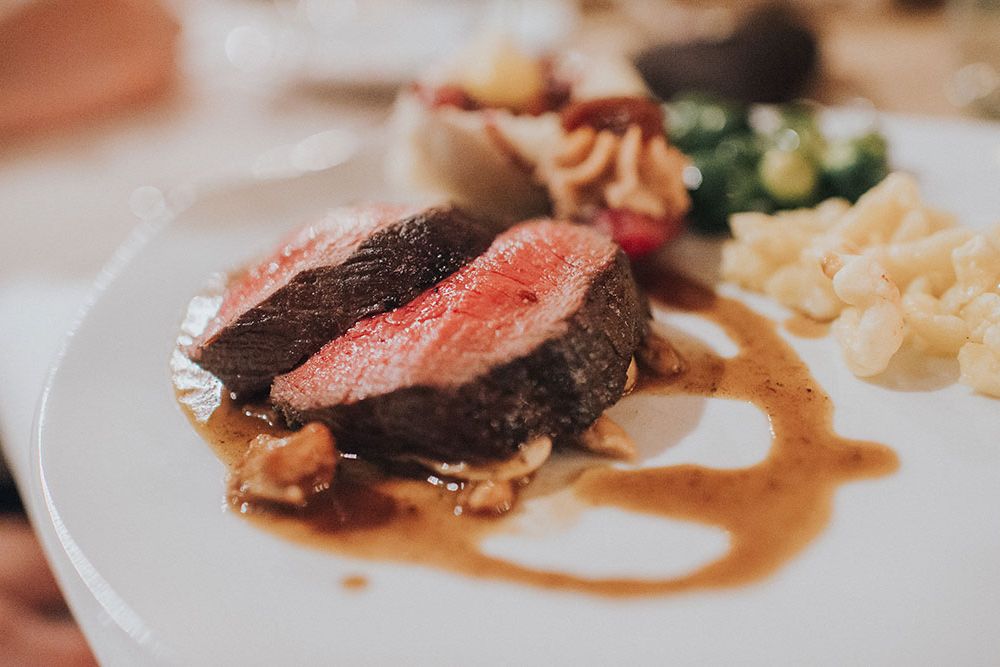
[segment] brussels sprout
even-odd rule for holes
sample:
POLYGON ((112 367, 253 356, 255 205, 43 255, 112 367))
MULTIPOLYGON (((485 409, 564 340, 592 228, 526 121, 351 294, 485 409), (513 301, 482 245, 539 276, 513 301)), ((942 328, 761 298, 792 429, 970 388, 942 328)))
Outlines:
POLYGON ((820 135, 820 133, 815 113, 815 108, 811 105, 799 102, 787 104, 779 107, 779 111, 782 127, 789 128, 799 131, 799 130, 812 135, 820 135))
POLYGON ((671 142, 683 151, 688 153, 713 147, 723 138, 735 133, 744 132, 748 129, 747 110, 745 106, 700 94, 688 94, 676 97, 666 108, 666 115, 668 134, 671 142))
POLYGON ((754 168, 759 161, 764 150, 763 142, 753 133, 746 132, 732 135, 721 140, 715 148, 715 153, 719 158, 733 162, 744 167, 754 168))
POLYGON ((728 230, 728 207, 726 199, 726 183, 732 162, 718 158, 714 150, 691 154, 692 164, 700 173, 700 181, 690 188, 692 207, 690 218, 693 228, 704 233, 720 233, 728 230))
POLYGON ((889 172, 886 141, 882 135, 873 132, 854 139, 832 143, 824 153, 822 164, 824 189, 827 195, 843 197, 853 202, 887 176, 889 172))
POLYGON ((786 151, 799 151, 810 160, 818 161, 826 146, 826 141, 819 127, 812 106, 801 103, 779 106, 759 107, 754 110, 752 123, 756 131, 773 147, 786 151))
POLYGON ((706 95, 689 94, 677 97, 665 108, 668 118, 668 132, 671 142, 691 157, 695 169, 693 182, 688 183, 693 206, 689 217, 694 229, 707 233, 726 232, 730 214, 743 211, 772 212, 779 209, 814 205, 825 197, 838 196, 854 201, 889 174, 885 139, 875 132, 848 140, 828 142, 820 129, 814 107, 808 104, 768 105, 756 106, 751 109, 706 95))
POLYGON ((791 151, 774 148, 765 153, 758 168, 759 177, 764 187, 777 203, 786 207, 805 206, 814 202, 818 194, 819 175, 816 167, 808 158, 805 152, 800 150, 791 151))
POLYGON ((755 170, 745 170, 739 169, 731 173, 726 186, 726 192, 728 215, 739 212, 753 211, 769 213, 773 212, 776 207, 775 203, 766 191, 755 170))
POLYGON ((691 223, 693 228, 703 233, 723 233, 728 231, 728 218, 732 213, 744 211, 760 211, 769 212, 774 210, 774 205, 757 176, 754 162, 743 165, 719 150, 698 152, 692 156, 692 160, 700 175, 700 182, 690 190, 692 201, 691 223))

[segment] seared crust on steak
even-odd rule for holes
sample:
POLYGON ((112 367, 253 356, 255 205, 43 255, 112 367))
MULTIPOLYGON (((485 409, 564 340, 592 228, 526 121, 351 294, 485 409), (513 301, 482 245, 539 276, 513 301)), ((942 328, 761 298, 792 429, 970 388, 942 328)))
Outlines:
MULTIPOLYGON (((386 458, 414 455, 436 460, 482 462, 510 457, 522 444, 540 436, 550 436, 555 442, 581 433, 622 396, 631 359, 647 333, 649 309, 635 282, 626 256, 609 241, 587 238, 589 244, 609 244, 598 265, 570 256, 564 260, 586 274, 576 306, 558 324, 557 334, 518 352, 515 356, 457 384, 420 383, 326 405, 310 405, 304 368, 276 380, 271 399, 292 426, 316 420, 329 425, 344 450, 365 456, 386 458)), ((459 303, 441 317, 464 317, 459 303)), ((451 278, 476 270, 479 259, 451 278)), ((544 222, 558 233, 566 231, 560 223, 544 222)), ((570 234, 598 234, 575 226, 570 234)), ((322 363, 323 351, 306 365, 322 363)), ((528 327, 537 324, 528 317, 528 327)), ((481 333, 488 340, 491 331, 481 333)))
MULTIPOLYGON (((295 259, 303 268, 286 276, 280 286, 268 285, 263 295, 209 330, 187 350, 191 359, 221 379, 228 389, 243 397, 267 390, 273 378, 298 366, 329 341, 344 333, 357 321, 402 305, 486 250, 497 230, 491 223, 470 216, 451 206, 418 211, 383 207, 376 215, 386 218, 352 246, 344 248, 327 264, 309 257, 311 237, 301 243, 307 250, 292 249, 305 255, 295 259), (401 217, 389 218, 396 211, 407 211, 401 217)), ((287 259, 291 245, 273 255, 274 267, 287 259)), ((250 279, 260 282, 269 260, 265 260, 250 279)), ((245 274, 234 279, 230 291, 240 290, 245 274)), ((368 214, 373 207, 356 211, 368 214)))

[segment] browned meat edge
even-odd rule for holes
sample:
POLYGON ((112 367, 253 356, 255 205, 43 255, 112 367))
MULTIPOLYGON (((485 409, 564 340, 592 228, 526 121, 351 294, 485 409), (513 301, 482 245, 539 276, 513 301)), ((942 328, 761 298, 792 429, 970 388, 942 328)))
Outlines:
POLYGON ((613 261, 595 277, 579 310, 570 318, 566 334, 524 351, 523 355, 493 369, 473 381, 454 388, 422 386, 403 388, 354 403, 301 411, 277 404, 289 424, 298 425, 315 420, 330 425, 342 450, 378 459, 414 455, 447 461, 485 462, 511 456, 522 443, 546 434, 556 442, 582 432, 623 395, 629 361, 647 333, 649 313, 647 302, 638 290, 625 255, 619 250, 613 261))
POLYGON ((400 221, 372 235, 343 263, 304 271, 261 303, 244 313, 212 339, 191 353, 192 359, 222 380, 228 389, 243 399, 267 390, 274 377, 294 369, 331 340, 342 334, 359 320, 394 308, 409 301, 483 252, 490 244, 497 230, 491 223, 474 218, 455 208, 443 207, 430 209, 400 221))

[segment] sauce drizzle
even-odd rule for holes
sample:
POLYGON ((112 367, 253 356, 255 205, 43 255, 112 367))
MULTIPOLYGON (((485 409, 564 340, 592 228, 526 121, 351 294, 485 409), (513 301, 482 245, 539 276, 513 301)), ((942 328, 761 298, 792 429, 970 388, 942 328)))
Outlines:
MULTIPOLYGON (((759 407, 769 418, 774 441, 766 459, 748 468, 720 469, 690 464, 631 469, 610 466, 602 459, 588 458, 576 466, 546 464, 526 490, 570 488, 582 506, 609 506, 636 513, 703 523, 726 530, 730 536, 730 548, 723 556, 684 575, 668 579, 594 578, 532 568, 484 554, 479 545, 502 529, 509 519, 460 513, 457 503, 461 485, 391 476, 368 463, 342 459, 334 485, 303 510, 295 512, 233 504, 233 509, 259 526, 291 540, 354 557, 434 566, 461 574, 612 597, 651 595, 745 584, 769 576, 808 545, 829 522, 835 489, 842 483, 885 475, 899 468, 897 456, 883 444, 842 438, 832 430, 833 404, 791 347, 777 333, 775 324, 739 302, 718 295, 675 274, 649 269, 640 278, 654 301, 664 307, 696 315, 719 325, 740 348, 736 357, 721 357, 695 338, 671 339, 686 361, 686 371, 672 378, 642 377, 636 391, 662 395, 689 395, 747 401, 759 407)), ((191 420, 227 465, 232 463, 257 433, 281 430, 250 410, 239 407, 220 394, 220 403, 208 419, 199 421, 189 407, 191 420)), ((175 383, 182 406, 191 403, 181 384, 175 367, 175 383)))
POLYGON ((784 327, 787 332, 799 338, 816 339, 825 337, 830 333, 831 327, 830 322, 823 322, 815 320, 802 314, 796 313, 785 320, 784 327))

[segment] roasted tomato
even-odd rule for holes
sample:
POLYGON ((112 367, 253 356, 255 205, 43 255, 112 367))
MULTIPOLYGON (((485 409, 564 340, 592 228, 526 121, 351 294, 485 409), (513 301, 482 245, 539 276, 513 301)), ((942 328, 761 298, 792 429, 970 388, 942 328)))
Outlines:
POLYGON ((683 230, 684 218, 658 218, 624 208, 603 209, 596 214, 591 221, 592 225, 608 234, 625 252, 632 259, 639 259, 652 253, 674 238, 683 230))
POLYGON ((609 130, 619 135, 624 134, 629 126, 634 125, 641 127, 645 139, 664 133, 664 119, 661 107, 648 99, 636 97, 609 97, 573 103, 565 107, 561 113, 563 128, 568 132, 583 126, 589 126, 597 130, 609 130))

